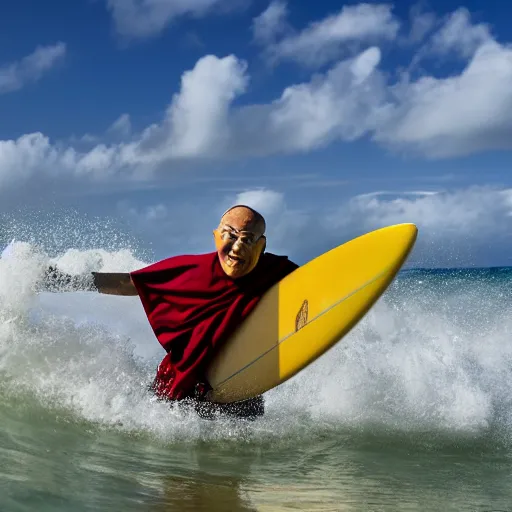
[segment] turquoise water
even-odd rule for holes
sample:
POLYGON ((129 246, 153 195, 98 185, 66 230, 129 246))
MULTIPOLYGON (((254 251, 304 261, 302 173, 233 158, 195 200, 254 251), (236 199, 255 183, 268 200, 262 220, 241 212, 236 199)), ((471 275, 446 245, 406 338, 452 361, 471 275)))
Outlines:
MULTIPOLYGON (((266 394, 267 414, 253 423, 234 420, 204 421, 188 410, 174 411, 164 404, 155 402, 145 389, 162 354, 151 333, 137 299, 85 293, 61 294, 33 293, 34 284, 48 257, 23 246, 12 260, 0 262, 0 511, 164 510, 259 511, 302 510, 371 511, 432 510, 512 510, 512 293, 512 269, 420 270, 404 271, 367 316, 341 343, 291 381, 266 394)), ((75 251, 60 258, 60 266, 79 273, 90 268, 128 270, 137 263, 129 253, 75 251)))

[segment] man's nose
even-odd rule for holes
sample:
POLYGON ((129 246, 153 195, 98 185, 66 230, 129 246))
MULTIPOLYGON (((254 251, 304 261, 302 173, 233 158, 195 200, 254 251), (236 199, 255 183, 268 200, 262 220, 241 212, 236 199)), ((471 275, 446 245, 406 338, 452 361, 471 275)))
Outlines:
POLYGON ((242 244, 241 239, 239 238, 237 238, 234 243, 233 245, 233 249, 239 250, 242 244))

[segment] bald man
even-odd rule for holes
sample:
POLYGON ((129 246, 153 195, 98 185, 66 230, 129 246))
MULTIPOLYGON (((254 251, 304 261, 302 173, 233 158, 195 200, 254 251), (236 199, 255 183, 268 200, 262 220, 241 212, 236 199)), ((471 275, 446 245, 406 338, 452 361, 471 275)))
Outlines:
MULTIPOLYGON (((227 210, 222 216, 218 226, 213 232, 215 243, 220 264, 226 275, 234 279, 242 277, 250 273, 256 266, 266 246, 266 224, 263 216, 252 208, 244 205, 235 205, 227 210)), ((94 284, 98 292, 106 294, 121 295, 139 295, 129 273, 94 273, 94 284)))
MULTIPOLYGON (((235 205, 225 212, 213 233, 216 251, 199 255, 175 256, 130 273, 93 273, 93 282, 89 289, 108 294, 139 297, 154 333, 166 354, 159 366, 151 388, 158 398, 172 402, 193 402, 200 416, 210 418, 216 413, 253 418, 263 415, 264 406, 262 397, 231 404, 214 404, 208 401, 209 385, 205 376, 206 369, 221 345, 248 316, 268 289, 298 267, 285 256, 278 256, 266 252, 265 219, 256 210, 244 205, 235 205)), ((46 277, 46 288, 51 289, 53 282, 78 288, 77 280, 51 268, 46 277)))

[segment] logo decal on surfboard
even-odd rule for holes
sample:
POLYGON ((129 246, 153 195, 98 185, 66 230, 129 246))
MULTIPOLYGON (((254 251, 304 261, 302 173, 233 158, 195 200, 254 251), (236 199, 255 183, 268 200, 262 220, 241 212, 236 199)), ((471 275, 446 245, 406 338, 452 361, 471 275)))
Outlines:
POLYGON ((296 331, 297 331, 306 325, 308 318, 308 303, 307 299, 303 301, 303 302, 296 317, 295 324, 296 331))

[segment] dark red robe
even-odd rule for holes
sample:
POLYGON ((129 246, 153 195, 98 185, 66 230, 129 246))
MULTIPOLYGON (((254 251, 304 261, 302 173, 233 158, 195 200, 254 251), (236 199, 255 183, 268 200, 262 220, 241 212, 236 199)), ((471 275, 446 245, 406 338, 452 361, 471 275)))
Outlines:
POLYGON ((132 280, 136 288, 150 324, 158 340, 167 353, 158 368, 156 378, 153 386, 157 395, 163 398, 178 400, 193 396, 195 385, 205 381, 205 371, 220 344, 229 337, 254 308, 264 293, 272 286, 298 267, 285 256, 263 253, 255 269, 247 275, 235 280, 228 277, 221 268, 217 252, 198 255, 188 255, 172 257, 131 273, 132 280))

